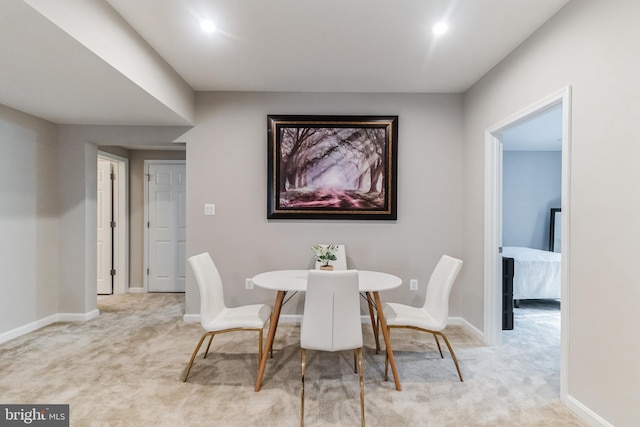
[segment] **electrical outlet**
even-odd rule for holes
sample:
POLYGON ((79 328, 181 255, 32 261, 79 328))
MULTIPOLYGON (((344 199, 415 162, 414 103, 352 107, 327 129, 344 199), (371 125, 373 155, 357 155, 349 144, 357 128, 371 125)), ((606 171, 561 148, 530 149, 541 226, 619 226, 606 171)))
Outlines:
POLYGON ((253 282, 251 278, 246 278, 245 281, 245 289, 253 289, 253 282))
POLYGON ((215 215, 215 204, 205 204, 204 207, 204 215, 215 215))
POLYGON ((414 291, 418 290, 418 280, 416 279, 411 279, 410 282, 410 290, 414 291))

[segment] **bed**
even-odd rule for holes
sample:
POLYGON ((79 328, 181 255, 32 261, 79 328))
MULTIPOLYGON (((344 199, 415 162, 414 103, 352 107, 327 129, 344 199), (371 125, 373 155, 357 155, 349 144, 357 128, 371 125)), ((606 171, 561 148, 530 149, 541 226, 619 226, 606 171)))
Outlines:
POLYGON ((513 300, 530 299, 559 299, 561 295, 561 254, 556 252, 551 252, 542 250, 523 247, 503 247, 502 259, 509 258, 513 259, 513 300))
POLYGON ((503 330, 513 330, 513 308, 519 306, 518 301, 528 299, 561 299, 560 214, 560 208, 552 208, 550 214, 549 251, 524 247, 503 247, 502 251, 503 267, 503 330))

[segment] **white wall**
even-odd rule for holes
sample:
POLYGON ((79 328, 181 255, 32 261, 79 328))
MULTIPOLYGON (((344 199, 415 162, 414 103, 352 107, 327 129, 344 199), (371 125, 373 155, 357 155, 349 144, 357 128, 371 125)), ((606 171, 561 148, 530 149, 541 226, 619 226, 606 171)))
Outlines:
POLYGON ((58 224, 57 189, 58 175, 56 153, 57 130, 55 125, 0 105, 0 269, 2 276, 0 283, 0 335, 58 313, 58 224))
POLYGON ((59 216, 59 230, 60 238, 58 247, 59 263, 59 312, 78 315, 78 321, 84 316, 97 316, 96 286, 97 268, 96 254, 97 238, 97 204, 96 200, 97 186, 97 146, 82 140, 75 139, 72 132, 68 132, 69 128, 59 127, 57 149, 60 172, 58 192, 59 216))
POLYGON ((574 410, 583 411, 595 420, 619 427, 636 426, 640 417, 640 366, 638 359, 640 344, 638 302, 640 298, 638 250, 640 231, 640 176, 637 122, 640 115, 640 88, 637 71, 640 67, 640 51, 637 47, 640 2, 624 1, 608 2, 583 0, 571 2, 534 35, 488 74, 464 96, 464 237, 467 274, 459 285, 466 296, 461 305, 463 316, 481 328, 483 316, 482 281, 483 274, 484 130, 568 85, 572 86, 571 206, 563 215, 569 214, 568 292, 563 303, 568 314, 568 367, 567 402, 574 410))
POLYGON ((548 250, 549 244, 550 208, 560 208, 561 196, 561 151, 505 151, 503 155, 503 246, 527 247, 537 249, 548 250))
MULTIPOLYGON (((312 257, 311 245, 315 243, 345 243, 350 267, 386 271, 400 276, 406 282, 402 289, 389 292, 389 297, 399 301, 419 303, 424 297, 427 279, 442 253, 460 257, 462 253, 460 224, 462 203, 461 192, 461 95, 455 95, 224 93, 201 93, 197 98, 196 126, 184 136, 187 141, 187 251, 189 256, 208 250, 218 265, 225 287, 227 303, 231 305, 260 301, 273 304, 275 294, 258 289, 244 290, 245 279, 267 270, 293 268, 309 268, 312 257), (399 116, 398 156, 398 221, 347 221, 267 220, 267 114, 381 114, 399 116), (204 203, 215 203, 216 216, 203 216, 204 203), (407 285, 410 278, 420 279, 420 292, 410 292, 407 285)), ((199 314, 199 296, 192 274, 188 269, 186 314, 199 314)), ((286 305, 283 313, 301 313, 300 300, 286 305)), ((460 314, 458 307, 453 303, 452 315, 460 314)))

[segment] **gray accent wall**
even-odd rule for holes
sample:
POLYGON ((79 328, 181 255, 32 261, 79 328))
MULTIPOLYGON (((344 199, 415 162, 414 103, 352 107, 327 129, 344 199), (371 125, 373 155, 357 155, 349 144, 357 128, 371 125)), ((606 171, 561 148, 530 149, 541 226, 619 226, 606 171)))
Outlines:
POLYGON ((527 247, 537 249, 548 250, 549 242, 550 208, 560 208, 561 196, 561 151, 504 151, 503 156, 503 227, 502 240, 503 246, 527 247))
MULTIPOLYGON (((279 269, 305 269, 313 265, 311 246, 317 243, 336 243, 345 245, 350 268, 388 271, 401 277, 405 283, 402 288, 389 292, 388 296, 397 301, 418 304, 423 301, 429 275, 442 254, 460 257, 463 252, 460 223, 462 216, 462 159, 461 144, 462 96, 446 94, 301 94, 224 92, 226 93, 198 93, 196 126, 184 135, 187 145, 187 251, 189 255, 208 251, 218 266, 225 288, 227 304, 234 305, 256 302, 274 303, 274 292, 258 289, 244 290, 245 279, 265 271, 279 269), (329 114, 398 115, 398 221, 267 220, 267 114, 329 114), (204 216, 204 203, 216 204, 215 216, 204 216), (408 290, 408 279, 419 279, 419 292, 408 290)), ((200 311, 198 290, 191 271, 187 269, 186 314, 196 314, 200 311)), ((296 296, 294 301, 284 307, 285 315, 302 313, 301 296, 296 296)), ((461 315, 454 302, 451 312, 455 315, 461 315)))

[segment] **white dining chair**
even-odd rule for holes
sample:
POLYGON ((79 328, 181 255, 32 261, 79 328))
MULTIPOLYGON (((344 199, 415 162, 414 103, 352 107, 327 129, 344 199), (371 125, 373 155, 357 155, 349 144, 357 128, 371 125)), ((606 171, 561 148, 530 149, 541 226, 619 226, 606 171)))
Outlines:
MULTIPOLYGON (((380 349, 379 336, 377 324, 377 319, 374 308, 375 306, 374 300, 370 292, 365 292, 362 296, 367 301, 371 322, 374 338, 376 345, 376 353, 379 353, 380 349)), ((345 245, 337 245, 338 249, 336 253, 336 260, 331 263, 334 271, 338 271, 347 270, 348 268, 345 245)), ((321 262, 316 260, 315 269, 318 270, 322 264, 321 262)), ((326 244, 319 244, 318 246, 325 248, 329 245, 326 244)))
POLYGON ((271 307, 264 304, 256 304, 237 307, 226 307, 224 300, 223 285, 218 271, 212 259, 208 253, 202 253, 189 258, 189 262, 193 271, 199 289, 201 304, 200 318, 202 327, 207 331, 201 338, 193 353, 184 378, 186 383, 195 358, 205 338, 210 337, 203 359, 207 357, 214 335, 228 332, 241 331, 257 331, 259 336, 258 345, 259 362, 262 355, 263 329, 271 313, 271 307))
POLYGON ((310 270, 308 274, 307 288, 300 333, 302 382, 301 399, 300 425, 304 426, 305 373, 306 363, 306 350, 315 350, 332 352, 348 350, 354 350, 354 369, 359 372, 361 415, 361 425, 365 426, 364 403, 364 387, 362 363, 362 349, 363 341, 360 315, 358 270, 332 271, 310 270))
MULTIPOLYGON (((406 328, 431 333, 434 337, 442 359, 444 358, 440 344, 438 340, 438 335, 443 338, 452 356, 461 382, 463 380, 456 356, 446 336, 443 332, 447 324, 449 299, 451 289, 462 266, 463 261, 443 254, 431 275, 428 283, 425 301, 423 307, 417 307, 396 303, 383 303, 383 311, 389 331, 393 328, 406 328)), ((385 378, 387 378, 388 366, 388 356, 385 365, 385 378)))

